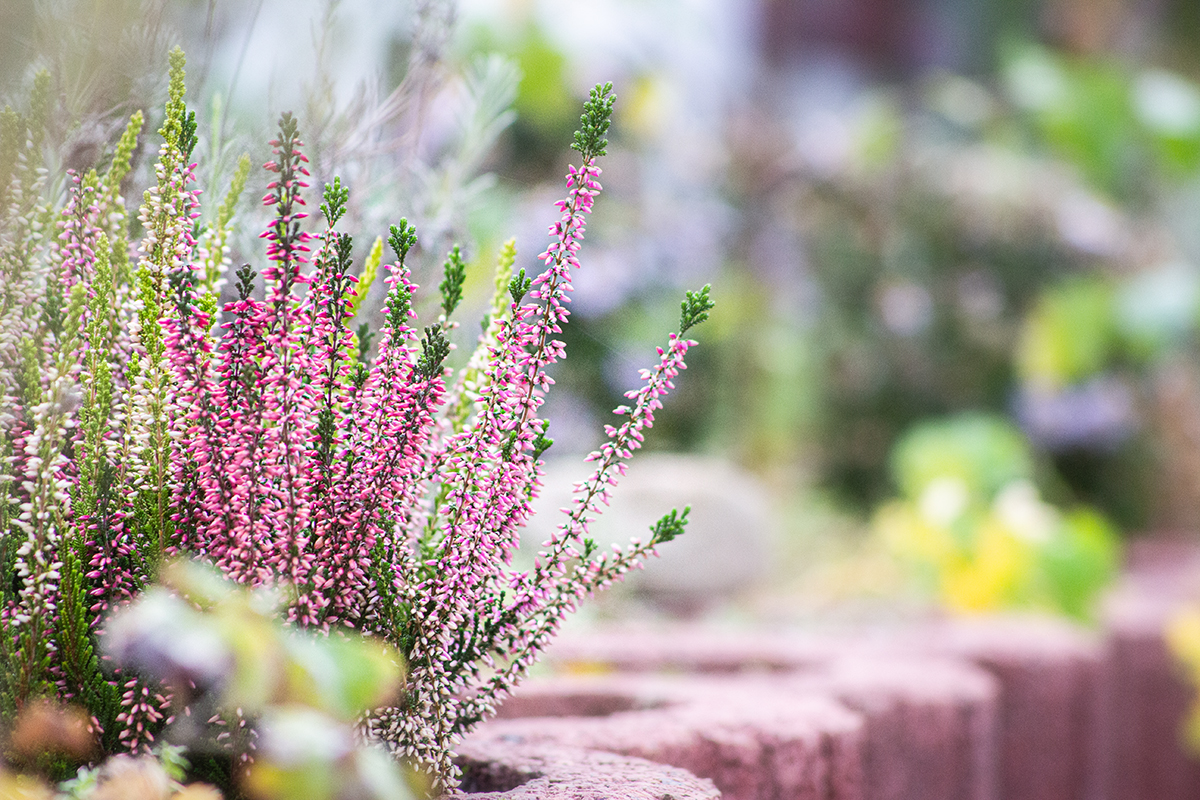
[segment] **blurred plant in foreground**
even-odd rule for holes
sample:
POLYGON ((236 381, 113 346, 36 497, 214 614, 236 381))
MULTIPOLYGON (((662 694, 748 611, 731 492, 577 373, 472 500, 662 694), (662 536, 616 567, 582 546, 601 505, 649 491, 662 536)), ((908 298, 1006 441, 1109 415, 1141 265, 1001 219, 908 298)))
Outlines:
POLYGON ((0 772, 0 797, 37 797, 79 800, 216 800, 223 795, 212 784, 185 781, 208 779, 260 800, 362 798, 397 800, 417 796, 426 789, 379 746, 366 743, 355 732, 360 715, 399 696, 404 676, 399 654, 378 641, 349 632, 322 635, 284 626, 278 611, 286 603, 287 587, 248 590, 223 579, 218 571, 194 562, 176 561, 164 566, 160 582, 113 616, 106 626, 104 648, 115 664, 166 685, 185 713, 175 716, 154 751, 136 756, 117 754, 59 784, 56 795, 45 778, 50 759, 65 757, 83 761, 95 756, 98 743, 87 714, 77 707, 42 701, 25 706, 5 747, 8 769, 0 772), (238 738, 252 742, 253 761, 230 742, 238 738))
POLYGON ((1036 485, 1033 455, 1019 430, 1001 418, 979 414, 967 414, 918 425, 901 439, 892 454, 892 472, 903 497, 879 509, 874 524, 890 548, 933 586, 942 601, 953 609, 965 611, 1017 608, 1055 611, 1082 619, 1089 618, 1095 596, 1115 575, 1120 547, 1116 532, 1098 512, 1080 507, 1064 511, 1043 500, 1036 485))
POLYGON ((177 716, 164 732, 167 740, 186 747, 185 757, 223 754, 236 760, 238 753, 225 742, 240 735, 253 740, 253 762, 243 756, 242 773, 233 775, 251 796, 265 798, 406 798, 414 793, 403 770, 381 746, 362 743, 355 725, 368 710, 398 700, 405 676, 399 653, 379 641, 342 630, 326 635, 283 626, 279 611, 287 605, 288 586, 264 587, 252 592, 226 581, 217 570, 195 563, 176 561, 163 568, 161 584, 146 591, 135 602, 114 615, 105 628, 104 649, 118 665, 164 682, 187 714, 177 716))

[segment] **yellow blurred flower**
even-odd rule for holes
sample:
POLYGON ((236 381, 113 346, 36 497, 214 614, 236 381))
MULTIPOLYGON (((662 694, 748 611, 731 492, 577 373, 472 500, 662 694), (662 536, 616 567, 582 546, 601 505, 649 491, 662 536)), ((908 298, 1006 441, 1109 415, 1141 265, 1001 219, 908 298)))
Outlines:
POLYGON ((953 609, 964 611, 984 611, 1018 604, 1022 592, 1023 584, 1030 569, 1033 559, 1029 544, 1014 534, 1012 529, 993 517, 987 517, 978 524, 974 551, 941 569, 941 592, 943 600, 953 609))
MULTIPOLYGON (((1190 607, 1174 615, 1167 625, 1165 636, 1168 647, 1176 659, 1182 664, 1194 686, 1200 687, 1200 608, 1190 607)), ((1193 752, 1200 752, 1200 698, 1195 698, 1184 724, 1183 735, 1187 744, 1193 752)))
POLYGON ((1030 481, 1014 480, 1000 489, 989 505, 969 496, 958 478, 937 478, 913 501, 894 501, 879 508, 872 524, 888 549, 922 576, 946 606, 957 611, 976 612, 1009 608, 1028 608, 1050 610, 1086 619, 1094 593, 1107 582, 1116 565, 1117 537, 1101 517, 1082 509, 1064 513, 1042 500, 1030 481))

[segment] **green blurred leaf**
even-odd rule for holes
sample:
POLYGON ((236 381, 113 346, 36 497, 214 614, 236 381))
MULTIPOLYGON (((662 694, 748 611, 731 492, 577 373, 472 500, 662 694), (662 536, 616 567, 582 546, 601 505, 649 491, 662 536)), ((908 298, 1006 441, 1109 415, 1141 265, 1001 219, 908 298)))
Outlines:
POLYGON ((1013 51, 1004 69, 1006 87, 1014 102, 1028 111, 1040 134, 1051 149, 1077 166, 1093 184, 1113 196, 1128 195, 1134 172, 1140 128, 1132 107, 1129 76, 1120 64, 1096 59, 1071 59, 1034 46, 1024 46, 1013 51))
POLYGON ((373 798, 381 800, 407 800, 425 795, 413 789, 420 784, 419 776, 407 774, 394 758, 381 749, 373 747, 360 749, 355 755, 355 767, 360 782, 373 798))
POLYGON ((208 610, 232 597, 236 591, 236 586, 224 578, 218 570, 200 562, 183 559, 179 559, 167 563, 161 571, 160 583, 173 590, 178 594, 203 610, 208 610))
POLYGON ((1113 289, 1105 279, 1095 277, 1073 279, 1046 290, 1023 323, 1015 357, 1018 374, 1024 381, 1043 388, 1058 389, 1078 383, 1104 370, 1113 354, 1116 337, 1116 321, 1113 289))
POLYGON ((523 39, 513 53, 523 75, 514 106, 521 120, 538 128, 551 131, 561 128, 566 119, 573 125, 577 120, 579 103, 567 82, 566 68, 567 64, 566 58, 560 50, 544 36, 538 28, 530 26, 526 31, 523 39))
POLYGON ((918 499, 929 485, 938 479, 957 479, 965 485, 971 501, 986 504, 1003 487, 1016 480, 1031 479, 1034 473, 1034 462, 1029 448, 1021 432, 1003 417, 981 413, 966 413, 952 417, 918 424, 903 436, 894 449, 891 458, 893 478, 904 496, 913 500, 918 499))
POLYGON ((1045 543, 1039 553, 1039 562, 1047 583, 1046 587, 1056 609, 1079 619, 1089 619, 1094 610, 1092 606, 1096 594, 1113 580, 1119 565, 1120 541, 1118 533, 1104 517, 1091 509, 1078 508, 1065 513, 1059 533, 1045 543))
POLYGON ((234 655, 234 666, 223 695, 223 705, 230 708, 241 708, 252 713, 266 707, 277 696, 286 668, 282 646, 285 634, 269 621, 247 613, 238 613, 231 609, 222 609, 219 620, 221 634, 234 655))
POLYGON ((1182 177, 1195 172, 1200 165, 1200 90, 1191 82, 1177 75, 1161 70, 1149 70, 1139 75, 1132 87, 1133 103, 1137 116, 1152 144, 1164 172, 1182 177))
POLYGON ((332 633, 329 637, 291 636, 286 639, 288 681, 285 694, 291 700, 307 704, 345 720, 353 720, 366 710, 377 707, 397 695, 402 685, 403 671, 394 652, 376 640, 332 633))
POLYGON ((904 122, 899 103, 893 98, 881 94, 869 97, 859 111, 856 128, 855 147, 856 154, 863 165, 869 168, 880 169, 892 162, 903 143, 904 122))
POLYGON ((247 786, 253 796, 269 800, 355 798, 359 800, 409 800, 418 796, 419 782, 390 755, 376 745, 356 746, 352 725, 338 721, 313 708, 300 705, 282 705, 270 707, 261 720, 260 747, 248 777, 247 786))

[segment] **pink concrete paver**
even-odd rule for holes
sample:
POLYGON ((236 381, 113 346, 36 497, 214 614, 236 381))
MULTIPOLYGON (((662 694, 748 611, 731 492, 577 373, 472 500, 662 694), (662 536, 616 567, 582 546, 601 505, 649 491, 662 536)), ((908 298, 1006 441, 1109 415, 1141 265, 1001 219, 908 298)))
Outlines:
POLYGON ((859 791, 866 800, 943 800, 1193 800, 1200 797, 1200 761, 1181 746, 1180 725, 1195 694, 1166 648, 1163 629, 1184 604, 1200 602, 1200 547, 1190 542, 1135 541, 1121 585, 1110 594, 1098 630, 1091 631, 1060 621, 1027 617, 938 618, 816 634, 773 631, 726 631, 687 626, 661 630, 608 630, 561 638, 548 654, 550 664, 565 673, 609 672, 608 688, 570 696, 515 697, 505 714, 584 714, 589 720, 518 721, 534 739, 560 735, 590 746, 643 754, 710 774, 731 798, 823 797, 814 777, 822 773, 811 735, 785 721, 792 695, 823 698, 860 720, 855 746, 859 791), (700 703, 648 691, 656 674, 688 674, 715 699, 700 703), (771 747, 796 748, 795 756, 770 760, 771 747), (755 763, 773 776, 767 784, 754 778, 755 763), (619 685, 625 678, 641 681, 639 690, 619 685))
POLYGON ((524 687, 524 712, 538 713, 539 698, 547 701, 546 709, 567 710, 575 703, 593 708, 596 698, 625 694, 628 710, 601 717, 536 717, 499 719, 481 727, 468 741, 551 742, 632 755, 683 768, 712 780, 728 800, 863 800, 863 719, 829 696, 721 681, 641 679, 617 676, 593 679, 563 679, 524 687))
POLYGON ((1103 621, 1108 637, 1109 663, 1113 688, 1110 713, 1114 734, 1109 748, 1112 767, 1112 800, 1193 800, 1200 797, 1200 762, 1181 745, 1180 731, 1187 709, 1195 695, 1167 648, 1163 634, 1170 617, 1188 603, 1200 602, 1200 548, 1189 542, 1142 541, 1130 547, 1128 571, 1117 589, 1108 596, 1103 621))
POLYGON ((544 744, 530 746, 508 741, 479 741, 465 742, 458 750, 458 760, 464 771, 463 791, 475 800, 719 800, 721 794, 710 781, 671 766, 605 752, 544 744))
POLYGON ((692 625, 673 625, 669 627, 621 627, 560 634, 546 654, 545 660, 550 666, 567 671, 671 672, 717 674, 775 672, 791 672, 799 668, 819 664, 839 656, 840 640, 821 636, 797 636, 794 632, 765 630, 739 631, 692 625))
POLYGON ((876 656, 844 658, 784 680, 798 688, 827 692, 863 716, 865 725, 864 768, 868 800, 994 800, 999 796, 996 751, 998 728, 998 685, 989 674, 971 665, 942 659, 896 659, 876 656))
POLYGON ((891 661, 927 658, 956 660, 981 667, 995 677, 999 685, 995 763, 998 796, 1004 800, 1099 800, 1105 797, 1110 775, 1107 744, 1111 729, 1108 719, 1110 678, 1105 648, 1099 636, 1058 620, 1034 617, 981 617, 938 619, 817 635, 771 632, 734 632, 684 628, 664 632, 611 630, 563 640, 550 651, 551 662, 566 670, 602 668, 651 672, 657 659, 661 670, 730 674, 761 673, 806 675, 846 657, 891 661))
POLYGON ((729 676, 665 676, 618 674, 529 681, 500 711, 503 720, 484 727, 482 735, 563 742, 631 754, 683 767, 713 780, 726 796, 735 799, 862 796, 866 800, 997 800, 995 763, 997 684, 989 674, 968 664, 929 659, 900 662, 877 658, 839 659, 802 673, 729 676), (847 729, 847 708, 858 713, 855 725, 847 729), (606 717, 584 716, 602 709, 612 709, 606 717))
POLYGON ((964 618, 930 626, 912 643, 925 651, 969 661, 989 671, 1000 685, 998 760, 1000 795, 1005 800, 1100 800, 1106 796, 1110 777, 1107 750, 1112 730, 1108 716, 1111 681, 1104 644, 1099 635, 1052 617, 998 616, 964 618))

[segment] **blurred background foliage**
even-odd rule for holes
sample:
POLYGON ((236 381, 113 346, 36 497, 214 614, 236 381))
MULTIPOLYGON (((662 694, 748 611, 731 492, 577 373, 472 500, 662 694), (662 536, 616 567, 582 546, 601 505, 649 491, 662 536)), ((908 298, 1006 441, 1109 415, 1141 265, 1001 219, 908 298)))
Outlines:
POLYGON ((1085 507, 1060 509, 1042 500, 1037 461, 1025 437, 1015 425, 1002 417, 972 411, 919 423, 907 432, 892 451, 891 473, 901 497, 880 507, 874 522, 889 547, 923 578, 947 607, 965 612, 1005 608, 1060 613, 1085 621, 1091 619, 1093 598, 1115 577, 1120 552, 1118 534, 1102 514, 1085 507))
MULTIPOLYGON (((199 163, 215 197, 244 149, 263 162, 266 125, 284 108, 297 111, 312 154, 314 184, 338 174, 352 186, 352 227, 373 230, 404 213, 423 230, 418 281, 427 284, 451 241, 461 241, 472 263, 489 265, 500 242, 517 233, 520 267, 535 269, 581 99, 596 80, 614 80, 619 98, 600 202, 566 335, 568 349, 548 411, 559 455, 587 452, 647 350, 675 320, 680 287, 712 282, 718 307, 676 396, 660 416, 648 448, 722 455, 750 469, 771 487, 788 535, 780 570, 800 570, 821 531, 851 547, 880 545, 888 499, 919 511, 923 489, 910 485, 923 446, 950 463, 962 447, 1007 476, 1003 486, 977 473, 965 478, 976 530, 984 531, 1006 486, 1023 485, 1026 499, 1092 543, 1154 530, 1200 527, 1200 225, 1200 60, 1195 51, 1200 11, 1188 0, 608 0, 565 7, 547 0, 409 0, 382 11, 366 0, 18 0, 0 6, 0 92, 17 99, 39 65, 56 76, 57 163, 85 166, 132 107, 158 108, 166 49, 178 41, 189 54, 189 91, 203 119, 199 163), (962 419, 991 420, 977 431, 962 419)), ((1105 575, 1115 555, 1110 543, 1097 546, 1079 575, 1105 575)), ((1022 579, 1040 584, 1021 603, 1045 604, 1050 557, 1022 579)), ((484 307, 489 269, 476 269, 465 319, 484 307)), ((256 224, 250 207, 233 258, 252 253, 256 224)), ((1087 604, 1076 597, 1058 604, 1073 614, 1087 604)))

